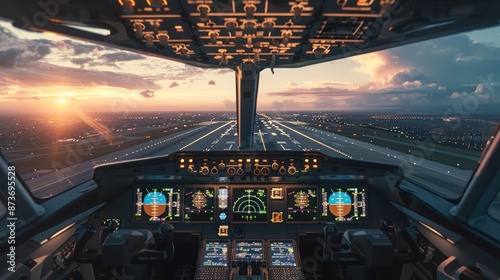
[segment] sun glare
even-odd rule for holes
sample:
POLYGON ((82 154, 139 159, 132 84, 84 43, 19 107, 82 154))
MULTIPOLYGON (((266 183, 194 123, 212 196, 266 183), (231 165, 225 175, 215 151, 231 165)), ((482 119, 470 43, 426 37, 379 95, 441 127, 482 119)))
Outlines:
POLYGON ((67 101, 63 98, 59 98, 57 101, 59 104, 64 105, 66 102, 67 101))

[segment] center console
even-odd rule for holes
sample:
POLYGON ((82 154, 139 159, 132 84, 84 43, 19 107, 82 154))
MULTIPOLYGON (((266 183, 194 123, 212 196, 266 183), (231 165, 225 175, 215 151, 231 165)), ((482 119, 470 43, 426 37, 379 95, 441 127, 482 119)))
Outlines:
POLYGON ((225 279, 244 280, 251 279, 255 280, 274 279, 305 279, 300 264, 300 255, 295 240, 203 240, 199 256, 196 273, 196 279, 225 279))

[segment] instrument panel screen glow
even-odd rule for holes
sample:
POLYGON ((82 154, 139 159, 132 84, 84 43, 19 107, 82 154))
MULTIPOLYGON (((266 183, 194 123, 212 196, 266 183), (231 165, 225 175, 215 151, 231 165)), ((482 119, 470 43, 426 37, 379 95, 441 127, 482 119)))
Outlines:
POLYGON ((215 192, 213 187, 184 187, 183 196, 184 221, 203 222, 207 222, 214 221, 215 197, 215 192))
POLYGON ((228 267, 228 241, 206 241, 201 266, 204 267, 228 267))
POLYGON ((233 222, 267 222, 267 188, 252 187, 254 188, 233 188, 232 218, 233 222))
POLYGON ((341 187, 335 187, 325 187, 321 188, 321 220, 324 221, 347 222, 367 222, 367 198, 366 187, 357 186, 341 187))
POLYGON ((263 258, 263 243, 260 241, 237 241, 235 244, 235 260, 262 260, 263 258))
POLYGON ((317 200, 318 200, 316 187, 302 188, 291 187, 286 190, 287 196, 287 222, 317 222, 317 200))
POLYGON ((294 248, 292 241, 270 241, 270 251, 271 267, 296 267, 297 265, 294 248))
POLYGON ((137 187, 135 195, 135 210, 134 221, 138 222, 143 221, 163 222, 164 221, 180 221, 181 217, 180 187, 137 187))

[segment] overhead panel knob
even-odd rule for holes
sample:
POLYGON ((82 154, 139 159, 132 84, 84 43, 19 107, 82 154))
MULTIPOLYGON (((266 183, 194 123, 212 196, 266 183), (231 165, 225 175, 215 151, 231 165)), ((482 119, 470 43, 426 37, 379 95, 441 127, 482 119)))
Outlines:
POLYGON ((144 33, 143 32, 145 28, 144 24, 142 23, 134 23, 135 34, 136 38, 141 39, 144 37, 144 33))
POLYGON ((236 30, 238 27, 238 23, 234 21, 227 21, 225 24, 225 25, 230 36, 235 36, 236 30))
POLYGON ((123 0, 123 12, 126 14, 133 14, 135 13, 134 8, 135 2, 132 0, 123 0))
POLYGON ((151 7, 156 8, 161 8, 163 5, 163 0, 150 0, 150 3, 151 7))
POLYGON ((245 21, 243 24, 242 29, 243 27, 243 33, 246 34, 254 34, 256 30, 255 31, 256 25, 257 24, 253 21, 245 21))
POLYGON ((323 47, 318 47, 313 50, 315 57, 316 58, 321 58, 325 52, 327 50, 323 47))
POLYGON ((203 22, 207 22, 209 19, 210 6, 209 6, 205 4, 200 4, 199 6, 198 4, 197 10, 199 11, 200 15, 200 21, 203 22))
POLYGON ((291 10, 293 13, 293 22, 297 23, 300 22, 301 18, 301 14, 302 14, 304 8, 303 6, 299 4, 300 5, 294 5, 291 10))
POLYGON ((271 20, 267 20, 262 23, 262 26, 264 30, 264 36, 271 36, 271 34, 273 30, 275 23, 275 22, 271 20))
POLYGON ((166 46, 168 45, 168 42, 170 38, 168 34, 166 33, 161 33, 157 35, 157 39, 158 38, 161 45, 166 46))
POLYGON ((153 47, 153 39, 154 39, 153 35, 149 34, 147 34, 143 37, 146 39, 146 46, 149 47, 153 47))
POLYGON ((282 31, 283 43, 286 47, 288 45, 291 34, 292 36, 292 31, 288 30, 284 30, 286 31, 282 31))
POLYGON ((256 6, 253 4, 247 4, 244 6, 244 10, 246 14, 246 18, 248 19, 252 19, 256 10, 256 6))
POLYGON ((217 42, 217 41, 219 34, 217 31, 210 31, 209 34, 210 39, 212 44, 216 44, 217 42))

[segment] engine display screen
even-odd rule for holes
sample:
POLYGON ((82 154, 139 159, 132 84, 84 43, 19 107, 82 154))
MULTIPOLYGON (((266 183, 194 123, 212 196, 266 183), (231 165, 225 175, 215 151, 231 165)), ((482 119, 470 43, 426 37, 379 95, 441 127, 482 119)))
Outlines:
POLYGON ((263 258, 263 243, 260 241, 236 241, 234 246, 235 252, 235 260, 262 260, 263 258))
POLYGON ((296 267, 297 265, 294 248, 292 241, 270 241, 270 258, 272 267, 296 267))
POLYGON ((206 241, 203 256, 201 262, 201 267, 228 267, 228 241, 206 241))
POLYGON ((180 221, 181 217, 181 202, 180 187, 137 187, 135 195, 135 210, 134 221, 156 221, 160 222, 165 221, 180 221))
POLYGON ((233 188, 232 218, 233 222, 267 222, 267 188, 233 188))
POLYGON ((207 222, 214 221, 215 202, 214 187, 184 187, 184 208, 184 221, 203 222, 207 222))
POLYGON ((291 187, 286 190, 287 196, 286 195, 287 203, 287 222, 317 222, 317 200, 318 200, 316 187, 304 188, 293 188, 291 187))
POLYGON ((362 186, 350 186, 348 187, 327 187, 321 188, 321 203, 321 221, 350 222, 363 222, 367 221, 367 198, 366 187, 362 186))

